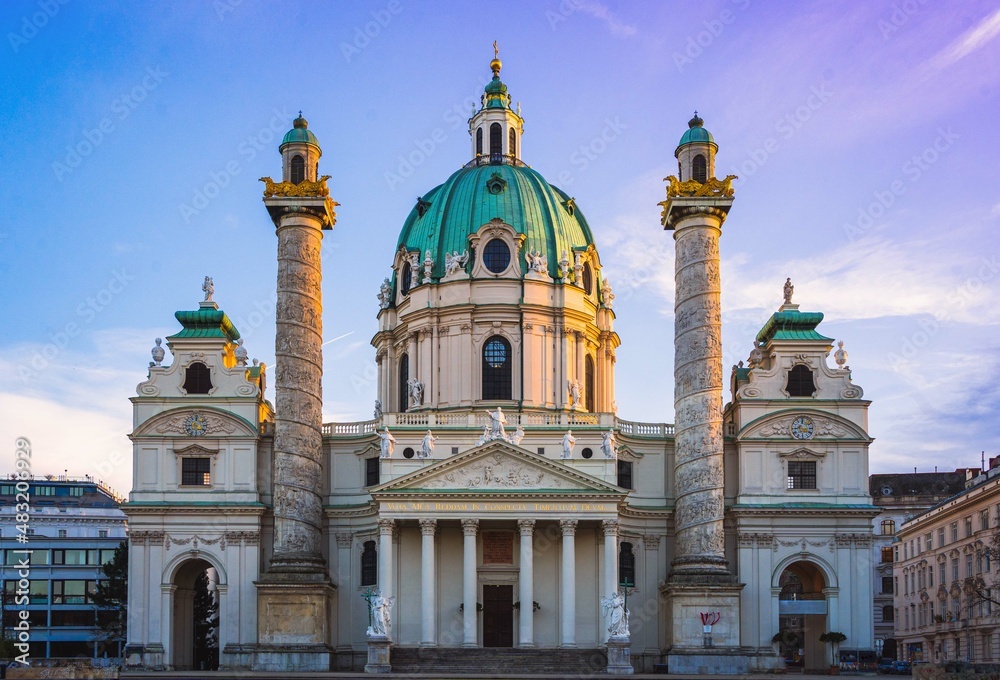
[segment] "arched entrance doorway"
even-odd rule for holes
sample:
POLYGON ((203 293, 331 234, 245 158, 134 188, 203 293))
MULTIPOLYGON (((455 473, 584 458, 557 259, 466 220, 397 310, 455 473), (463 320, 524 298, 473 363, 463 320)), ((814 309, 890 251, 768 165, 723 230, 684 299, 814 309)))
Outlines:
POLYGON ((805 670, 826 672, 830 665, 828 645, 819 641, 819 637, 827 630, 827 603, 824 591, 827 586, 823 573, 816 565, 809 562, 801 561, 790 564, 782 573, 778 584, 781 589, 779 596, 779 645, 787 665, 791 668, 800 668, 805 670))
POLYGON ((173 579, 172 644, 172 667, 176 670, 217 670, 219 661, 219 607, 216 569, 208 562, 200 558, 188 559, 178 567, 173 579))

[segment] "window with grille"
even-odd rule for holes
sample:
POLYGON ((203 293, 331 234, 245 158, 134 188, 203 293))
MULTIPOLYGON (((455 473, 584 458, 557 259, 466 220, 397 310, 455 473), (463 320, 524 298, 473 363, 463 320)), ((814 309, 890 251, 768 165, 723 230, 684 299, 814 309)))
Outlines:
POLYGON ((511 259, 511 254, 508 246, 502 239, 492 239, 485 247, 483 251, 483 263, 490 272, 497 274, 504 272, 509 266, 511 259))
POLYGON ((380 482, 380 469, 379 458, 373 458, 365 459, 365 486, 377 486, 380 482))
POLYGON ((617 463, 617 485, 622 488, 629 489, 633 489, 633 462, 620 460, 617 463))
POLYGON ((509 129, 509 145, 508 151, 509 155, 513 158, 517 158, 517 143, 516 132, 513 127, 509 129))
POLYGON ((183 388, 187 394, 208 394, 212 388, 210 369, 204 363, 198 362, 194 362, 185 368, 185 381, 183 388))
POLYGON ((483 155, 483 130, 481 127, 477 129, 476 136, 476 151, 477 155, 483 155))
POLYGON ((482 372, 482 399, 487 400, 512 400, 512 366, 511 347, 505 338, 494 336, 485 343, 483 349, 482 372))
POLYGON ((808 367, 802 364, 798 364, 791 369, 788 373, 786 390, 790 397, 812 397, 816 389, 813 377, 813 371, 808 367))
POLYGON ((635 575, 635 557, 632 543, 628 542, 621 542, 619 549, 619 585, 630 587, 634 587, 636 582, 635 575))
POLYGON ((398 369, 399 412, 404 412, 408 410, 409 393, 408 380, 409 382, 408 371, 408 355, 404 354, 399 358, 398 369))
POLYGON ((698 154, 693 158, 692 169, 693 179, 700 183, 705 183, 707 180, 707 162, 705 156, 698 154))
POLYGON ((361 586, 370 586, 377 585, 377 579, 378 571, 376 542, 372 540, 364 542, 362 550, 361 561, 361 586))
POLYGON ((305 167, 304 160, 301 155, 296 155, 291 159, 290 170, 290 178, 292 183, 295 184, 301 183, 305 178, 305 167))
POLYGON ((187 486, 207 486, 211 485, 211 459, 206 457, 189 457, 182 459, 182 485, 187 486))
POLYGON ((787 489, 817 489, 816 465, 816 461, 788 461, 787 489))

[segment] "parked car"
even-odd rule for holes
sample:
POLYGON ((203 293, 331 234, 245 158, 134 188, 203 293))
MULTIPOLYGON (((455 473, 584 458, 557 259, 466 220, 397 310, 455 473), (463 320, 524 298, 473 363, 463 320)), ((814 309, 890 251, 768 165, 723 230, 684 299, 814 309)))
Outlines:
POLYGON ((894 661, 892 667, 891 674, 903 675, 911 675, 911 663, 904 661, 894 661))
POLYGON ((892 671, 894 660, 890 659, 879 659, 876 669, 878 673, 883 674, 890 674, 892 671))

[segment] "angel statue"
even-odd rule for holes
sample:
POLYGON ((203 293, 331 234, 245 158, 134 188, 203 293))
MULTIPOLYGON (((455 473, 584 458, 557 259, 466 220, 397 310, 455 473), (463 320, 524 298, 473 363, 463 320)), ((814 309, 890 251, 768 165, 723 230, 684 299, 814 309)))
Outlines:
POLYGON ((615 592, 610 597, 601 597, 602 615, 607 617, 610 611, 608 630, 609 634, 613 637, 630 637, 629 624, 628 622, 630 614, 629 610, 625 608, 625 600, 619 593, 615 592))
POLYGON ((386 597, 380 592, 376 592, 370 600, 371 618, 371 624, 367 630, 368 637, 388 637, 391 626, 391 609, 394 605, 395 601, 395 596, 386 597))

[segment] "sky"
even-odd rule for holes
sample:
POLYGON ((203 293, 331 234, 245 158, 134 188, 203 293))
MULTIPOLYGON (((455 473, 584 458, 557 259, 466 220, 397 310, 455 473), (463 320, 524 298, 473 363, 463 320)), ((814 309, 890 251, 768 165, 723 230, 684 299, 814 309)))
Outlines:
POLYGON ((615 289, 618 415, 631 421, 672 422, 673 241, 658 222, 666 175, 676 172, 674 148, 696 109, 719 145, 716 175, 737 174, 736 199, 721 239, 725 366, 747 359, 756 332, 781 303, 782 283, 791 276, 801 310, 825 312, 821 333, 845 342, 854 379, 870 400, 871 472, 952 470, 1000 453, 1000 342, 996 331, 1000 316, 1000 165, 1000 11, 995 2, 932 3, 926 0, 769 3, 752 0, 680 3, 573 0, 493 3, 386 1, 339 3, 258 2, 254 0, 154 3, 31 0, 0 3, 0 286, 0 459, 13 471, 15 437, 31 440, 35 474, 95 475, 125 493, 131 486, 131 396, 144 378, 154 339, 178 332, 174 311, 197 308, 204 276, 214 277, 215 298, 239 328, 251 357, 273 365, 276 236, 261 200, 260 176, 280 176, 279 141, 301 109, 324 149, 320 166, 339 205, 337 226, 324 240, 324 421, 370 419, 375 395, 374 336, 379 282, 388 275, 399 231, 416 198, 442 182, 471 157, 466 119, 488 80, 493 40, 499 43, 503 79, 525 118, 522 159, 576 199, 594 233, 602 264, 615 289))

